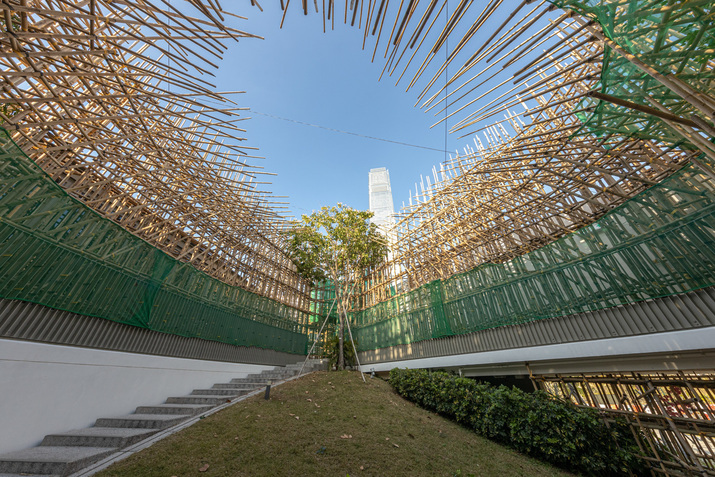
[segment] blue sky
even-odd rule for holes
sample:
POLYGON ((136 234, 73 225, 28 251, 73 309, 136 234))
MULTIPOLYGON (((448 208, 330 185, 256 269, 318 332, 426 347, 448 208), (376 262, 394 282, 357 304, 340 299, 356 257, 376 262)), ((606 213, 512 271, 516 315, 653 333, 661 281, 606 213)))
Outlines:
MULTIPOLYGON (((281 13, 276 2, 265 2, 263 14, 254 8, 242 7, 235 12, 250 18, 236 26, 262 36, 265 40, 247 39, 231 44, 215 80, 219 91, 247 91, 233 98, 242 106, 258 112, 337 129, 444 150, 445 132, 443 124, 429 130, 436 117, 413 106, 417 96, 417 90, 405 93, 405 85, 395 86, 395 80, 387 77, 378 82, 383 61, 370 62, 372 51, 361 50, 362 32, 336 21, 335 31, 322 32, 322 15, 312 12, 307 16, 302 15, 298 4, 291 5, 283 29, 279 29, 281 13)), ((240 125, 247 130, 247 144, 261 149, 257 154, 267 159, 252 161, 279 175, 269 178, 274 183, 264 187, 275 195, 287 197, 291 214, 307 213, 322 206, 342 202, 358 209, 368 209, 368 172, 370 168, 386 167, 390 170, 395 208, 408 201, 409 190, 445 158, 444 152, 414 148, 346 135, 246 112, 252 118, 240 125)), ((449 136, 447 149, 452 151, 470 141, 449 136)))

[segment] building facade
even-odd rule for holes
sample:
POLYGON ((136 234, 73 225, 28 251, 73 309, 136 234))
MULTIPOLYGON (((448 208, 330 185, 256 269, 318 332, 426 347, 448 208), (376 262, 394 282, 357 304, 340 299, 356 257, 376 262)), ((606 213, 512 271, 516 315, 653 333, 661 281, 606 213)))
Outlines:
POLYGON ((387 233, 395 224, 393 198, 391 190, 389 171, 385 167, 379 168, 371 169, 369 173, 369 210, 375 214, 371 220, 380 228, 383 233, 387 233))

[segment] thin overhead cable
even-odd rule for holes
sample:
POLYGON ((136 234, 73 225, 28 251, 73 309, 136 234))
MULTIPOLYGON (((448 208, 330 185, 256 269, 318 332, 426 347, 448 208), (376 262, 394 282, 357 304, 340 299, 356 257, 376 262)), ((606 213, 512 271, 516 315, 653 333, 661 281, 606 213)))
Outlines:
POLYGON ((339 133, 346 134, 368 139, 386 142, 405 146, 440 152, 449 153, 450 151, 425 146, 417 145, 409 143, 371 136, 353 132, 341 130, 324 126, 318 125, 283 117, 251 110, 252 113, 285 121, 326 130, 339 133))

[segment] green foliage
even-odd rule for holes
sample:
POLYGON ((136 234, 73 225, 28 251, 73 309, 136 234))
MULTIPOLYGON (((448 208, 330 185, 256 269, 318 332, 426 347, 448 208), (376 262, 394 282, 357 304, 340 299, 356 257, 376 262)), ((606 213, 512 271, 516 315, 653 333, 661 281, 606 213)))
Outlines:
POLYGON ((356 210, 339 203, 334 207, 325 207, 309 215, 303 215, 286 234, 288 238, 288 251, 300 274, 314 284, 329 279, 338 284, 344 284, 362 277, 364 271, 381 263, 387 255, 385 240, 369 220, 373 216, 372 212, 356 210))
POLYGON ((440 372, 430 373, 424 370, 401 370, 396 368, 391 371, 389 381, 397 393, 421 406, 450 418, 482 435, 502 444, 510 446, 520 452, 572 471, 576 471, 588 475, 628 475, 629 471, 639 474, 643 472, 641 461, 636 456, 638 447, 626 423, 618 421, 607 426, 600 418, 596 410, 578 408, 569 403, 554 399, 544 392, 526 393, 516 388, 496 387, 440 372))
POLYGON ((15 116, 21 112, 21 109, 17 105, 5 104, 0 107, 0 111, 3 117, 0 117, 0 124, 4 124, 6 122, 4 118, 11 118, 15 116))
POLYGON ((330 373, 318 372, 271 388, 271 400, 265 401, 262 394, 242 401, 191 426, 101 471, 96 477, 241 476, 319 476, 394 477, 575 477, 570 473, 564 472, 474 435, 467 429, 433 415, 396 397, 389 384, 380 379, 368 379, 365 384, 351 372, 330 373), (207 463, 211 466, 205 474, 196 471, 207 463), (340 438, 347 433, 353 438, 340 438))
MULTIPOLYGON (((339 356, 339 337, 336 335, 329 338, 325 344, 324 351, 324 355, 328 360, 328 369, 332 369, 338 362, 339 356)), ((344 358, 346 366, 355 366, 357 365, 355 349, 350 340, 346 340, 344 344, 344 358)), ((355 341, 355 347, 359 346, 358 345, 357 341, 355 341)))
MULTIPOLYGON (((348 312, 351 298, 359 291, 358 284, 362 282, 368 270, 382 263, 388 255, 386 241, 377 230, 377 226, 369 221, 374 213, 367 211, 358 211, 339 203, 334 207, 324 207, 310 215, 303 215, 300 221, 296 221, 286 233, 288 253, 297 269, 298 273, 313 284, 329 282, 334 286, 339 322, 338 337, 344 337, 344 322, 348 312)), ((344 362, 338 350, 338 369, 344 369, 344 362)))
MULTIPOLYGON (((22 20, 19 14, 13 13, 11 17, 11 21, 10 23, 12 32, 17 32, 21 30, 21 25, 22 20)), ((0 28, 8 32, 7 23, 5 16, 0 16, 0 28)))

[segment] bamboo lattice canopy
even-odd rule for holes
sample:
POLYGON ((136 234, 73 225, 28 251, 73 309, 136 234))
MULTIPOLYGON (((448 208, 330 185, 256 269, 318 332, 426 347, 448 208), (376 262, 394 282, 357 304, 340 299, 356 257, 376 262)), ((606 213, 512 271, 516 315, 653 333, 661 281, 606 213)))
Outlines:
MULTIPOLYGON (((382 79, 392 78, 417 95, 417 105, 436 115, 436 124, 449 119, 453 132, 474 142, 442 163, 431 180, 399 214, 392 260, 370 277, 356 307, 365 307, 385 299, 398 283, 401 291, 491 262, 502 262, 542 246, 588 224, 692 161, 712 176, 715 153, 711 137, 715 111, 712 86, 715 57, 704 38, 713 38, 712 14, 693 15, 686 2, 647 10, 649 24, 627 33, 580 2, 519 2, 458 0, 364 1, 314 3, 284 1, 282 24, 295 14, 321 13, 325 30, 341 22, 363 30, 361 47, 384 64, 382 79), (678 39, 677 29, 696 24, 703 34, 678 39), (639 49, 636 55, 618 42, 625 34, 639 49), (631 71, 626 81, 614 81, 614 71, 631 71)), ((179 8, 166 1, 92 0, 6 0, 2 1, 0 120, 23 150, 73 197, 165 252, 218 278, 307 312, 311 293, 285 254, 280 233, 287 220, 269 193, 260 189, 265 172, 255 164, 255 151, 242 143, 242 109, 235 94, 215 92, 208 79, 224 57, 228 43, 253 35, 228 26, 243 6, 221 6, 217 0, 190 0, 179 8)), ((628 10, 629 0, 607 1, 616 18, 628 10)))

